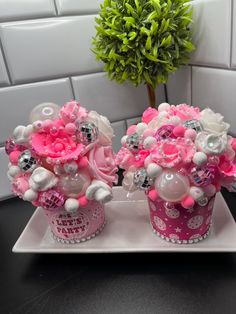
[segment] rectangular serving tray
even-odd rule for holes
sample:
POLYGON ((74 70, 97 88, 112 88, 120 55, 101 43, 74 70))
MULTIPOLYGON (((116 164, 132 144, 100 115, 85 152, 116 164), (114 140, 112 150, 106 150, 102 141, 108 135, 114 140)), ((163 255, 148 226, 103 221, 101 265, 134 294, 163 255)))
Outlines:
POLYGON ((110 253, 141 252, 236 252, 236 224, 221 194, 217 193, 215 204, 211 232, 207 239, 197 243, 184 245, 170 243, 163 240, 153 233, 149 221, 149 209, 143 192, 135 192, 127 196, 127 192, 120 187, 114 187, 114 197, 112 201, 105 206, 107 224, 102 232, 96 237, 88 241, 77 244, 62 244, 57 242, 53 239, 45 217, 43 211, 39 209, 35 211, 13 248, 13 252, 20 253, 110 253))

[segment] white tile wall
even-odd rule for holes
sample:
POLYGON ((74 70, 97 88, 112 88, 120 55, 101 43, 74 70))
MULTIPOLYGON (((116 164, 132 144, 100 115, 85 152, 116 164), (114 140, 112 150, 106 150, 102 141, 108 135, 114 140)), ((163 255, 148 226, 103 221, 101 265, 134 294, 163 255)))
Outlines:
POLYGON ((113 139, 113 143, 114 151, 117 153, 121 146, 121 139, 126 133, 126 125, 125 121, 120 121, 112 123, 112 126, 114 131, 115 137, 113 139))
POLYGON ((11 191, 10 184, 9 180, 7 176, 8 164, 8 157, 5 152, 5 150, 4 148, 0 148, 0 187, 0 200, 11 196, 12 195, 11 191))
MULTIPOLYGON (((127 83, 120 85, 113 81, 109 81, 105 73, 99 73, 90 75, 74 77, 72 78, 72 82, 76 98, 86 107, 90 109, 96 108, 100 113, 106 115, 111 121, 115 121, 140 115, 147 106, 148 102, 147 93, 145 89, 145 86, 135 87, 127 83)), ((157 100, 159 104, 164 101, 164 96, 163 87, 161 86, 158 91, 159 98, 157 100)))
POLYGON ((195 0, 193 3, 193 16, 194 22, 193 26, 194 36, 194 41, 197 47, 196 51, 193 54, 191 61, 192 64, 207 65, 221 67, 229 67, 230 63, 231 19, 231 0, 195 0))
POLYGON ((126 120, 127 126, 127 128, 130 127, 130 126, 138 123, 141 122, 141 115, 140 117, 136 117, 131 119, 126 120))
POLYGON ((9 80, 4 62, 1 50, 0 51, 0 86, 4 86, 9 84, 9 80))
POLYGON ((2 88, 0 90, 0 115, 1 119, 0 128, 0 143, 3 143, 5 139, 11 135, 13 130, 17 125, 21 124, 25 125, 29 123, 28 119, 30 111, 38 104, 44 102, 54 102, 60 105, 73 98, 73 96, 70 84, 69 79, 61 79, 59 80, 55 80, 37 83, 33 83, 24 85, 2 88))
POLYGON ((169 78, 167 85, 167 89, 168 99, 169 103, 174 104, 187 103, 191 105, 191 67, 187 66, 183 66, 185 67, 180 68, 176 73, 171 75, 169 78))
POLYGON ((91 51, 91 40, 95 33, 94 22, 95 15, 90 16, 68 17, 36 20, 24 22, 3 23, 0 27, 0 33, 12 81, 16 83, 28 82, 45 79, 49 77, 54 78, 69 75, 95 72, 103 69, 103 65, 95 60, 95 56, 91 51))
POLYGON ((55 15, 55 8, 53 0, 0 0, 0 21, 3 22, 1 21, 20 19, 51 16, 55 15))
POLYGON ((221 113, 225 116, 225 120, 231 124, 231 132, 236 135, 236 94, 236 72, 227 70, 219 69, 211 69, 207 68, 193 67, 193 78, 192 101, 193 105, 199 106, 202 108, 209 107, 213 110, 221 113))
POLYGON ((104 0, 56 0, 58 11, 59 14, 87 14, 96 13, 98 12, 100 8, 100 4, 104 2, 104 0))
POLYGON ((232 24, 233 28, 232 33, 232 67, 236 68, 236 2, 232 1, 233 9, 233 19, 232 24))

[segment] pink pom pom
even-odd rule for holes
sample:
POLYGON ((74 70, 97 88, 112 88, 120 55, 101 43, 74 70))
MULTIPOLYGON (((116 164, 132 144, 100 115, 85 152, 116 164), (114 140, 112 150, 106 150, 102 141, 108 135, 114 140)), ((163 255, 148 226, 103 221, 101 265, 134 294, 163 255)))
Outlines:
POLYGON ((188 196, 182 200, 181 205, 183 207, 186 209, 189 209, 193 207, 195 202, 193 198, 190 196, 188 196))
POLYGON ((88 161, 87 157, 83 157, 77 162, 79 163, 77 163, 79 168, 83 168, 87 167, 88 163, 88 161))
POLYGON ((86 196, 83 196, 78 199, 79 203, 79 204, 81 207, 85 207, 88 203, 88 198, 87 200, 86 196))
POLYGON ((236 141, 235 137, 232 141, 231 145, 233 150, 236 151, 236 141))
POLYGON ((157 200, 158 196, 158 194, 156 190, 154 189, 153 189, 149 191, 148 196, 152 201, 153 201, 157 200))
POLYGON ((135 133, 136 131, 136 125, 131 125, 127 130, 127 135, 131 135, 135 133))
POLYGON ((185 132, 185 128, 181 125, 176 126, 173 130, 173 134, 177 137, 183 137, 185 132))
POLYGON ((18 151, 14 151, 10 153, 9 157, 10 161, 13 165, 17 165, 18 163, 18 159, 20 155, 22 152, 18 151))
POLYGON ((195 141, 197 134, 195 130, 191 129, 187 129, 184 134, 184 137, 193 141, 195 141))
POLYGON ((150 129, 146 129, 143 134, 144 139, 145 138, 149 136, 153 137, 155 133, 154 130, 150 129))
POLYGON ((71 123, 68 123, 65 127, 66 132, 71 135, 75 134, 76 130, 76 128, 75 124, 71 123))

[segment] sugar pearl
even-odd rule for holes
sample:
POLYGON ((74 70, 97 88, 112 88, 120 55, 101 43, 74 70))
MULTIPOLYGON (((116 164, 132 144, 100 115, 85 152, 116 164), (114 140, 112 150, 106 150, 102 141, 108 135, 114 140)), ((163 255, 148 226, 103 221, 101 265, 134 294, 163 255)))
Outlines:
POLYGON ((66 211, 70 212, 68 213, 72 213, 76 212, 79 207, 79 203, 78 200, 72 198, 68 198, 65 203, 65 207, 66 211))
POLYGON ((199 187, 192 186, 190 189, 190 192, 189 192, 191 196, 194 200, 197 200, 203 197, 204 193, 204 191, 199 187))
POLYGON ((147 174, 148 176, 153 178, 156 177, 162 173, 162 168, 158 165, 154 163, 150 163, 147 168, 147 174))
POLYGON ((173 118, 172 116, 169 120, 169 123, 175 125, 176 126, 180 124, 181 123, 181 119, 179 117, 175 116, 173 118))
POLYGON ((36 200, 38 196, 38 193, 31 189, 27 190, 24 194, 23 198, 26 202, 27 201, 31 202, 36 200))
POLYGON ((155 146, 157 142, 155 138, 151 136, 149 136, 144 140, 143 145, 143 147, 146 149, 150 149, 154 144, 155 146))
POLYGON ((193 129, 187 129, 184 134, 184 137, 188 139, 192 139, 190 140, 195 141, 197 134, 197 132, 193 129))
POLYGON ((140 135, 144 134, 143 133, 147 128, 147 124, 142 122, 140 123, 138 123, 136 127, 136 133, 138 133, 140 135))
POLYGON ((88 203, 88 198, 87 200, 86 196, 83 196, 78 199, 78 200, 81 207, 85 207, 88 203))
POLYGON ((205 153, 201 152, 196 152, 193 157, 193 161, 195 164, 199 166, 202 165, 207 162, 207 155, 205 153))
POLYGON ((164 102, 165 103, 161 103, 158 107, 159 112, 160 111, 164 111, 170 108, 170 105, 169 104, 164 102))

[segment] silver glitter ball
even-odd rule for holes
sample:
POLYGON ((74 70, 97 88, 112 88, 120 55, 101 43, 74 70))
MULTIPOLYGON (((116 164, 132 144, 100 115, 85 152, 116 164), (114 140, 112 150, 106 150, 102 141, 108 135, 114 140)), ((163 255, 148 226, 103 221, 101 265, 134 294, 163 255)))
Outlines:
POLYGON ((18 161, 18 165, 20 169, 27 172, 31 172, 36 166, 36 161, 35 156, 34 158, 29 150, 26 150, 19 156, 18 161))
POLYGON ((140 136, 136 133, 129 135, 126 140, 126 147, 132 152, 136 152, 140 149, 142 148, 140 136))
POLYGON ((190 129, 192 129, 196 131, 197 133, 202 131, 203 129, 202 125, 201 125, 200 121, 193 119, 192 120, 188 120, 184 122, 184 124, 185 128, 190 129))
POLYGON ((92 122, 84 122, 79 125, 79 132, 78 136, 81 143, 85 145, 87 145, 96 141, 98 137, 98 127, 92 122))
POLYGON ((133 182, 134 184, 138 189, 145 190, 147 189, 152 185, 153 181, 150 177, 148 177, 146 170, 143 168, 138 170, 134 173, 133 182))

